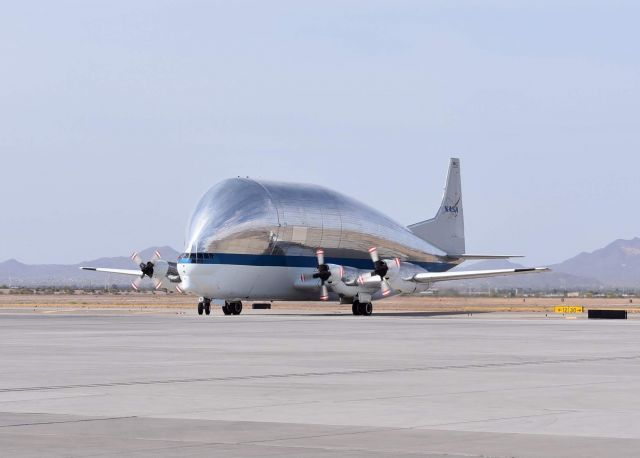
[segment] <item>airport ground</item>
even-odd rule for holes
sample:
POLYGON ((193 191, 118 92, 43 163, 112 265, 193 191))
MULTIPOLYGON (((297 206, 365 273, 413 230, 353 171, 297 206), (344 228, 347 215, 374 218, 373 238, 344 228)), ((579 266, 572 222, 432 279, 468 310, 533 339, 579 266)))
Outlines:
MULTIPOLYGON (((223 316, 218 309, 209 317, 197 316, 191 299, 175 295, 61 296, 0 296, 0 456, 150 456, 433 457, 637 457, 640 444, 640 315, 631 313, 629 320, 588 320, 584 315, 564 316, 550 312, 559 299, 438 298, 394 299, 377 303, 372 317, 352 317, 349 308, 325 304, 274 304, 273 310, 248 310, 239 316, 223 316)), ((616 308, 634 306, 626 299, 565 300, 566 305, 616 308)))

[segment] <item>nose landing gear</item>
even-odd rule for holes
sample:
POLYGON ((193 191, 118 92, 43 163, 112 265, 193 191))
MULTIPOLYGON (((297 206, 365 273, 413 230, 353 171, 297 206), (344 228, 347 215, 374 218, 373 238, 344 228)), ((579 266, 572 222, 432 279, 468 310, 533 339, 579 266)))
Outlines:
POLYGON ((204 311, 205 315, 210 315, 210 308, 211 300, 208 298, 201 298, 199 302, 197 307, 198 315, 202 315, 204 311))

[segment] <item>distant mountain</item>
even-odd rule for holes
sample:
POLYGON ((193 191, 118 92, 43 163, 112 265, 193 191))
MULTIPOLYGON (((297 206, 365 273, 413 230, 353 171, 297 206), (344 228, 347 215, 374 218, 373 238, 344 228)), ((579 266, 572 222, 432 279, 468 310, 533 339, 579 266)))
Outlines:
MULTIPOLYGON (((40 265, 28 265, 12 259, 0 263, 0 285, 19 286, 78 286, 83 287, 94 286, 99 287, 107 284, 111 285, 115 284, 121 286, 128 285, 131 281, 131 277, 122 275, 92 272, 79 270, 79 266, 87 266, 130 269, 135 268, 134 262, 127 256, 94 259, 71 265, 46 264, 40 265)), ((151 247, 139 253, 143 260, 150 259, 157 249, 166 260, 175 261, 180 253, 168 246, 162 247, 151 247)))
MULTIPOLYGON (((574 289, 578 290, 608 288, 627 288, 640 289, 640 237, 629 240, 617 240, 603 248, 594 251, 590 253, 584 252, 561 263, 548 266, 553 270, 549 273, 482 279, 456 283, 450 282, 443 286, 454 288, 515 288, 541 290, 561 290, 574 289)), ((493 269, 522 267, 523 266, 506 261, 488 261, 470 265, 466 263, 456 269, 460 270, 493 269)))
POLYGON ((629 240, 617 240, 603 248, 590 253, 582 253, 553 267, 555 271, 585 277, 596 278, 605 285, 613 287, 619 287, 640 288, 640 237, 629 240))

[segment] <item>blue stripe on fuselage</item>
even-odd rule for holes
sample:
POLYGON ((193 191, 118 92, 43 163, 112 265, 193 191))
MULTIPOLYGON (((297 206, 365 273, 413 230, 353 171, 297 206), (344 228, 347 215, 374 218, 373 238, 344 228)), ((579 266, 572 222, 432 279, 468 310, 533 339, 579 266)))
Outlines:
MULTIPOLYGON (((187 264, 211 264, 234 265, 263 266, 290 267, 312 268, 317 267, 317 257, 309 256, 269 255, 218 253, 199 253, 197 254, 191 254, 191 257, 182 257, 178 259, 178 263, 187 264)), ((326 257, 325 262, 331 264, 341 265, 361 269, 372 269, 373 265, 371 259, 338 258, 326 257)), ((408 260, 413 264, 421 267, 430 272, 444 272, 449 270, 456 265, 449 263, 412 261, 408 260)))

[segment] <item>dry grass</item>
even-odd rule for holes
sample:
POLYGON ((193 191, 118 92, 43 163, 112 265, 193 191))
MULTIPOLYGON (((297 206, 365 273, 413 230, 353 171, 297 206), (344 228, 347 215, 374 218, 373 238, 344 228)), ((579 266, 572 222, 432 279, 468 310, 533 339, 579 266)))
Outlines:
MULTIPOLYGON (((566 299, 562 302, 560 298, 500 298, 478 297, 447 297, 426 296, 422 297, 395 297, 375 302, 376 311, 450 311, 473 312, 489 311, 500 312, 553 312, 553 306, 560 305, 582 306, 586 308, 625 308, 631 313, 640 313, 640 299, 638 304, 633 303, 627 298, 606 299, 602 298, 588 298, 566 299)), ((174 294, 168 295, 164 293, 148 294, 127 293, 98 295, 88 294, 65 295, 61 294, 24 294, 18 295, 0 294, 0 308, 40 308, 107 309, 173 309, 194 308, 197 300, 195 297, 174 294)), ((272 308, 282 310, 300 310, 343 311, 349 306, 320 302, 274 302, 272 308)))

